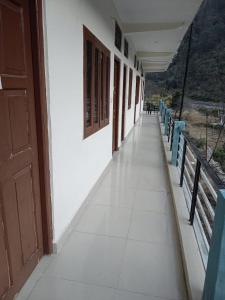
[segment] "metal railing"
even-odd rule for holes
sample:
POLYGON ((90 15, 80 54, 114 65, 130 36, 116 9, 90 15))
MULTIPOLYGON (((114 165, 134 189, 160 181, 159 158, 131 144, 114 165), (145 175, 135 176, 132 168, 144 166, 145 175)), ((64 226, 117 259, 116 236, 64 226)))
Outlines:
MULTIPOLYGON (((180 178, 180 186, 183 188, 189 213, 189 219, 190 225, 194 226, 196 237, 197 238, 204 265, 206 268, 212 234, 218 190, 224 189, 224 184, 207 161, 202 155, 198 148, 194 145, 191 139, 186 132, 181 130, 178 137, 178 144, 176 164, 180 178)), ((164 106, 161 110, 161 119, 168 130, 165 134, 168 136, 168 143, 170 143, 170 151, 173 151, 174 131, 176 121, 170 113, 169 117, 165 118, 167 108, 164 106), (164 123, 168 120, 168 124, 164 123)))

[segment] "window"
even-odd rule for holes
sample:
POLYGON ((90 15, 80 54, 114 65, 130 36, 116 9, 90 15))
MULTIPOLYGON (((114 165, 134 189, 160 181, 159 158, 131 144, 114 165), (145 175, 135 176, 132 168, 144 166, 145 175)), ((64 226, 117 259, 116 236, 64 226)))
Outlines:
POLYGON ((144 74, 143 65, 141 65, 141 75, 143 78, 144 74))
POLYGON ((122 32, 117 22, 115 24, 115 45, 118 49, 119 50, 121 51, 122 45, 122 32))
POLYGON ((124 53, 125 57, 127 57, 128 59, 129 53, 129 45, 127 40, 125 38, 124 41, 124 53))
POLYGON ((136 78, 136 92, 135 103, 138 104, 139 103, 140 89, 140 78, 138 75, 136 78))
POLYGON ((129 86, 128 101, 128 109, 132 108, 131 107, 132 97, 132 89, 133 77, 133 73, 132 69, 130 69, 129 74, 129 86))
POLYGON ((135 54, 134 61, 134 68, 136 68, 137 60, 137 56, 135 54))
POLYGON ((109 124, 109 106, 110 84, 110 53, 108 49, 84 26, 84 139, 99 130, 105 126, 109 124))

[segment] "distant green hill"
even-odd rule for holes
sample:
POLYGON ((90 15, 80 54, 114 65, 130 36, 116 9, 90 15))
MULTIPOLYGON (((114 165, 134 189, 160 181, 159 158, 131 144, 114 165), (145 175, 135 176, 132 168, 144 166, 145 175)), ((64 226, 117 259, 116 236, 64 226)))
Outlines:
MULTIPOLYGON (((225 101, 225 0, 207 0, 202 5, 194 21, 192 39, 189 68, 187 81, 186 96, 196 99, 208 101, 225 101)), ((146 76, 146 84, 147 90, 153 89, 153 93, 163 89, 171 91, 181 90, 183 79, 185 62, 186 58, 188 42, 188 32, 184 38, 173 61, 169 67, 167 72, 161 73, 148 73, 146 76)))

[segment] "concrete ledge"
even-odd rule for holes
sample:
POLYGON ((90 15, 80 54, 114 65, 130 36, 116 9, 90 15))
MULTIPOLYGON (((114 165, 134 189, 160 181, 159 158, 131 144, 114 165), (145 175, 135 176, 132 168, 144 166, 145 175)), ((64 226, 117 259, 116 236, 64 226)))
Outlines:
POLYGON ((189 299, 194 300, 201 300, 204 285, 205 275, 205 271, 200 252, 193 227, 189 225, 189 214, 183 190, 179 185, 179 180, 180 180, 177 168, 171 164, 171 152, 169 148, 169 144, 167 138, 164 134, 164 127, 159 123, 161 134, 161 139, 167 164, 166 164, 168 173, 175 214, 179 237, 184 270, 189 299))

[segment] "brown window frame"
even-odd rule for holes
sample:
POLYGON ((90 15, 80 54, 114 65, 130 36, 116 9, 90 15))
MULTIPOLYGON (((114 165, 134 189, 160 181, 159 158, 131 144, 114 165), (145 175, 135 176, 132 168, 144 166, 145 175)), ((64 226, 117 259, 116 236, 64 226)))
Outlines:
POLYGON ((129 86, 128 101, 128 109, 132 108, 131 107, 132 101, 132 95, 133 79, 133 71, 130 67, 129 74, 129 86))
POLYGON ((103 128, 109 124, 110 90, 110 74, 111 56, 110 52, 104 45, 88 28, 84 26, 83 29, 83 89, 83 113, 84 139, 95 133, 103 128), (90 126, 87 126, 86 121, 86 107, 87 83, 86 79, 87 73, 87 42, 91 42, 92 45, 91 80, 90 111, 90 126), (97 74, 96 73, 96 67, 98 67, 97 74), (97 103, 97 111, 96 109, 96 101, 97 103), (96 110, 98 114, 94 114, 96 110), (96 115, 98 117, 95 119, 96 115))

